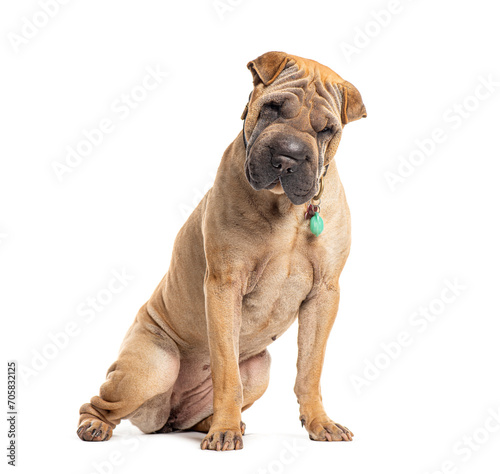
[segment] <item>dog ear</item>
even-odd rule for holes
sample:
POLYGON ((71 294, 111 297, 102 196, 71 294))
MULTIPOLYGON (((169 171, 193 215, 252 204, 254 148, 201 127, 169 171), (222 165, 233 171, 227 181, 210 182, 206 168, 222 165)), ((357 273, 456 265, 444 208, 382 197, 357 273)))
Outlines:
POLYGON ((266 86, 272 83, 276 79, 286 66, 290 58, 286 53, 273 51, 263 54, 256 59, 248 63, 247 67, 252 73, 254 81, 254 86, 261 82, 266 86))
POLYGON ((339 85, 343 91, 342 118, 342 122, 344 125, 350 122, 367 117, 367 113, 360 94, 358 90, 352 84, 347 81, 343 81, 339 85))

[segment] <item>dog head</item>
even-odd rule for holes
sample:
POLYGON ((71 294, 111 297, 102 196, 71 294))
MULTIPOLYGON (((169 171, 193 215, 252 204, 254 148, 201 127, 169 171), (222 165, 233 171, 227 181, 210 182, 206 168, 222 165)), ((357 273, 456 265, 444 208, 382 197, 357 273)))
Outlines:
POLYGON ((318 191, 320 177, 337 150, 344 125, 367 115, 360 93, 355 87, 328 68, 316 62, 280 52, 269 52, 248 63, 248 67, 253 74, 254 86, 249 103, 244 113, 245 123, 243 132, 247 143, 246 150, 245 172, 250 185, 256 190, 266 189, 278 193, 284 192, 293 204, 298 205, 309 201, 318 191))

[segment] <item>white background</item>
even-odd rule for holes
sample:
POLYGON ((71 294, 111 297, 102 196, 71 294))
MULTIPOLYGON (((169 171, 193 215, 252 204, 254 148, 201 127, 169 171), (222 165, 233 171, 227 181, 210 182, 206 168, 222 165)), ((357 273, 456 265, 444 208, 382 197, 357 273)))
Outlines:
MULTIPOLYGON (((422 473, 499 473, 500 433, 488 414, 500 411, 498 269, 500 265, 498 116, 500 80, 498 14, 493 1, 402 0, 384 27, 374 24, 374 13, 394 7, 391 1, 295 1, 233 0, 230 9, 218 13, 211 1, 70 1, 16 48, 13 40, 42 9, 37 1, 4 2, 0 16, 1 52, 0 288, 4 360, 13 359, 33 371, 19 379, 18 473, 39 472, 42 468, 54 473, 211 472, 265 472, 422 473), (353 239, 351 254, 341 279, 342 296, 339 315, 330 339, 324 369, 322 396, 330 416, 356 433, 353 443, 310 442, 300 425, 294 391, 297 325, 269 348, 273 357, 271 383, 265 395, 243 417, 248 429, 244 451, 225 453, 201 452, 201 433, 146 436, 124 421, 108 443, 82 443, 75 434, 79 407, 96 393, 128 327, 167 269, 175 234, 211 183, 222 153, 241 129, 240 117, 252 85, 246 62, 273 49, 321 61, 361 90, 369 118, 347 125, 336 159, 352 213, 353 239), (64 163, 67 146, 74 147, 106 117, 115 129, 59 182, 53 169, 54 162, 64 163), (148 66, 170 73, 125 119, 111 109, 116 100, 142 83, 148 66), (115 269, 135 278, 88 322, 76 309, 107 286, 115 269), (400 158, 418 160, 416 140, 429 140, 437 127, 446 138, 397 184, 393 192, 387 183, 386 172, 398 173, 400 158), (409 334, 412 342, 388 359, 381 345, 396 341, 400 331, 409 334), (439 302, 447 280, 462 286, 453 302, 439 302), (376 363, 365 386, 356 391, 353 376, 364 377, 368 366, 376 363), (415 312, 430 305, 435 320, 425 325, 415 312), (489 77, 498 82, 489 95, 477 86, 489 77), (357 38, 358 51, 349 55, 343 50, 357 38), (51 350, 51 336, 59 335, 60 347, 51 350), (78 334, 62 336, 69 322, 78 334), (467 117, 458 119, 458 108, 465 104, 467 117), (44 351, 52 359, 35 362, 44 351), (370 32, 362 45, 361 30, 370 32), (469 435, 475 448, 465 447, 469 435)), ((7 425, 2 423, 2 447, 7 445, 7 425)))

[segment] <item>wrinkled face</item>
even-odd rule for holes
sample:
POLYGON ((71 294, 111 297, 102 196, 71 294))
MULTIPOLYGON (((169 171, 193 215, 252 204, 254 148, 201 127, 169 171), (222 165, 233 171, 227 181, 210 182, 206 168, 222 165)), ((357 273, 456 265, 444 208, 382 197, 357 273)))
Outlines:
POLYGON ((245 170, 246 176, 251 186, 256 190, 272 190, 277 193, 284 192, 293 204, 298 205, 305 203, 312 199, 319 190, 319 180, 323 173, 326 165, 334 155, 341 137, 342 129, 341 111, 342 94, 336 84, 323 83, 320 77, 308 77, 295 66, 284 69, 273 83, 269 85, 258 84, 253 91, 244 132, 247 139, 245 170))

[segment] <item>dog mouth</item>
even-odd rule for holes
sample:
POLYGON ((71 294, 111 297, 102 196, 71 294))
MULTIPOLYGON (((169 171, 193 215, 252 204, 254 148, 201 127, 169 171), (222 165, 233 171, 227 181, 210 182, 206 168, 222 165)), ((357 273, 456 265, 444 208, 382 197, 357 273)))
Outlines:
POLYGON ((290 196, 293 196, 293 200, 304 198, 310 194, 311 190, 310 189, 306 191, 302 192, 293 191, 293 193, 287 192, 283 186, 283 181, 282 183, 281 177, 279 177, 276 179, 271 183, 267 186, 266 186, 262 189, 269 190, 275 190, 275 188, 281 188, 281 192, 284 192, 291 201, 292 201, 292 197, 290 196))
POLYGON ((277 185, 281 183, 281 177, 277 177, 276 179, 267 186, 266 186, 262 189, 270 190, 277 186, 277 185))
POLYGON ((281 187, 282 191, 294 205, 300 205, 308 201, 314 193, 314 183, 306 189, 302 183, 291 182, 289 176, 277 176, 272 181, 267 184, 263 184, 262 180, 256 179, 247 165, 246 167, 246 174, 249 184, 256 190, 266 190, 270 191, 275 190, 275 188, 281 187))

